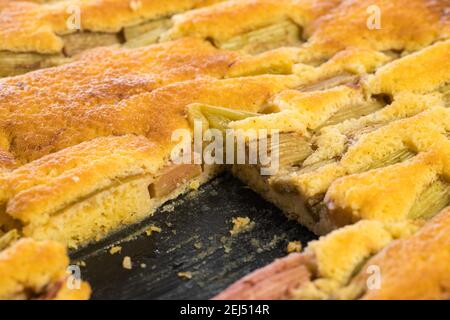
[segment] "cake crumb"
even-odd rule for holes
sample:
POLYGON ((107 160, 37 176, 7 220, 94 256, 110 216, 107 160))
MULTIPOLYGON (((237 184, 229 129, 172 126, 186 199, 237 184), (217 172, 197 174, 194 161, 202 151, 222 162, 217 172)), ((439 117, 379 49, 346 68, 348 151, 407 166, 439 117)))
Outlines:
POLYGON ((235 236, 250 229, 254 226, 254 223, 247 217, 237 217, 232 219, 233 227, 233 228, 230 232, 231 236, 235 236))
POLYGON ((141 263, 140 266, 143 270, 144 269, 148 266, 144 263, 141 263))
POLYGON ((198 250, 202 249, 203 245, 201 242, 196 242, 194 245, 194 247, 198 250))
POLYGON ((250 241, 250 242, 254 248, 255 247, 257 250, 261 245, 261 244, 259 240, 255 238, 252 238, 250 241))
POLYGON ((147 236, 151 236, 153 233, 154 232, 161 233, 162 229, 154 225, 151 225, 150 227, 145 230, 145 232, 147 236))
POLYGON ((191 280, 193 275, 192 274, 191 272, 180 272, 176 275, 178 275, 178 277, 184 280, 191 280))
POLYGON ((226 243, 223 247, 225 253, 228 254, 232 251, 232 249, 231 245, 227 244, 226 243))
POLYGON ((122 249, 122 247, 120 246, 114 246, 110 248, 109 252, 112 256, 113 255, 117 253, 120 253, 122 249))
POLYGON ((302 251, 302 245, 300 241, 291 241, 293 242, 289 242, 287 246, 287 253, 291 253, 300 252, 302 251))
POLYGON ((130 257, 129 256, 125 256, 123 260, 122 265, 124 269, 131 270, 132 268, 132 262, 130 257))
POLYGON ((189 186, 190 189, 193 190, 198 190, 200 186, 200 182, 197 180, 193 181, 192 181, 189 186))

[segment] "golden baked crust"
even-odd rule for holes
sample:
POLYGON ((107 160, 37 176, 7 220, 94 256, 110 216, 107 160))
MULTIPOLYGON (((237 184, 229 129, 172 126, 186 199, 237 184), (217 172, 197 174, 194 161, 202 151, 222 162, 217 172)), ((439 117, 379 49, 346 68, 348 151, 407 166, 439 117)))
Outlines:
POLYGON ((116 33, 126 26, 135 25, 148 20, 158 19, 179 12, 212 3, 212 0, 186 0, 166 1, 144 0, 136 2, 127 0, 119 1, 115 0, 87 1, 68 0, 49 4, 38 4, 23 2, 14 2, 3 8, 0 14, 0 50, 19 52, 57 53, 62 51, 64 44, 60 36, 78 31, 69 28, 68 22, 73 14, 79 11, 82 17, 80 26, 82 30, 96 32, 116 33), (105 9, 109 10, 108 15, 104 14, 105 9))
POLYGON ((410 300, 449 299, 450 295, 450 252, 450 241, 448 235, 450 227, 450 207, 437 216, 412 237, 396 241, 389 245, 373 258, 369 260, 365 266, 345 290, 347 294, 356 295, 363 299, 378 300, 406 299, 410 300), (368 277, 367 269, 371 266, 377 266, 381 273, 381 287, 368 289, 365 284, 368 277))
MULTIPOLYGON (((303 84, 298 88, 282 91, 269 99, 264 115, 230 123, 230 129, 253 129, 278 128, 284 135, 294 132, 301 137, 297 143, 310 151, 300 155, 295 163, 282 164, 278 173, 268 178, 260 177, 254 167, 235 166, 234 173, 260 193, 286 211, 289 217, 295 218, 318 234, 325 234, 336 228, 365 219, 372 219, 386 222, 396 222, 412 219, 428 218, 450 203, 448 174, 449 134, 450 115, 448 105, 447 86, 450 80, 450 66, 447 58, 450 43, 447 39, 415 53, 393 59, 369 50, 349 50, 342 52, 318 67, 302 66, 298 73, 303 84), (423 202, 437 203, 436 208, 422 208, 423 202), (435 196, 426 190, 437 190, 434 200, 425 198, 435 196), (441 203, 437 194, 442 194, 441 203), (418 68, 407 68, 416 64, 418 68)), ((287 154, 293 151, 283 150, 287 154)))
MULTIPOLYGON (((237 83, 251 84, 251 77, 219 82, 208 80, 184 83, 179 82, 202 76, 218 78, 249 74, 249 66, 258 60, 258 56, 240 55, 218 50, 200 40, 184 39, 178 42, 134 50, 102 49, 85 54, 80 60, 64 67, 5 81, 5 91, 3 128, 5 164, 12 154, 14 163, 24 164, 46 155, 98 137, 129 134, 142 135, 159 145, 171 147, 170 136, 174 129, 188 127, 184 117, 185 106, 197 102, 235 108, 246 109, 245 87, 240 88, 241 95, 235 92, 212 99, 209 92, 221 90, 223 84, 238 88, 237 83), (58 75, 74 74, 87 90, 70 91, 63 81, 57 83, 58 75), (43 96, 45 100, 35 99, 35 90, 40 90, 41 86, 29 87, 28 83, 50 77, 50 90, 43 96), (104 75, 111 69, 122 71, 126 65, 130 69, 112 81, 104 75), (95 65, 107 51, 112 57, 95 65), (51 117, 42 119, 39 114, 47 113, 51 109, 51 117), (57 103, 47 101, 58 92, 57 103), (148 117, 136 120, 136 115, 146 113, 148 117), (43 128, 37 136, 33 130, 36 126, 43 128), (169 59, 162 58, 162 52, 169 53, 169 59), (101 112, 92 110, 101 105, 101 112), (33 95, 33 104, 27 99, 33 95), (67 100, 60 92, 66 92, 67 100), (133 78, 130 85, 129 72, 133 78), (160 107, 163 100, 165 107, 160 107)), ((362 174, 377 167, 394 145, 399 149, 406 147, 417 153, 429 152, 433 144, 437 144, 441 156, 434 156, 433 165, 439 166, 436 159, 445 158, 445 152, 448 111, 431 104, 424 107, 434 109, 413 118, 398 122, 403 116, 394 115, 383 121, 375 119, 362 118, 353 124, 358 130, 372 121, 376 124, 374 129, 366 134, 348 135, 348 124, 332 126, 328 125, 328 120, 341 110, 358 104, 375 103, 376 95, 394 95, 394 104, 369 116, 380 119, 391 109, 398 108, 395 104, 398 95, 405 91, 422 94, 438 90, 448 79, 448 64, 445 58, 449 42, 443 41, 410 55, 392 58, 362 44, 338 53, 325 63, 316 67, 297 64, 294 59, 290 62, 292 71, 303 76, 291 82, 300 89, 283 92, 275 96, 271 88, 278 80, 290 78, 280 76, 270 83, 267 91, 261 90, 261 98, 256 106, 261 106, 272 96, 269 109, 278 113, 250 120, 251 126, 274 127, 297 131, 308 137, 309 130, 321 130, 320 135, 307 138, 318 141, 318 149, 304 161, 306 165, 340 156, 340 160, 324 165, 313 171, 278 175, 269 180, 269 184, 278 189, 294 188, 307 197, 315 197, 325 194, 330 214, 320 218, 326 225, 318 224, 317 233, 325 233, 336 227, 368 217, 390 220, 395 214, 405 217, 419 191, 439 176, 445 175, 447 169, 434 169, 432 178, 425 179, 418 189, 407 189, 411 197, 405 197, 404 208, 391 207, 389 213, 378 210, 382 203, 375 207, 364 202, 374 190, 361 188, 356 191, 358 199, 350 201, 341 199, 347 187, 339 188, 349 175, 362 174), (332 84, 330 89, 317 87, 314 83, 326 81, 329 77, 344 78, 340 86, 332 84), (407 73, 406 67, 414 63, 437 69, 431 76, 419 67, 407 73), (424 87, 420 89, 414 80, 419 77, 423 79, 424 87), (327 138, 343 136, 338 145, 327 138), (396 80, 398 74, 405 75, 405 79, 396 80), (354 140, 350 149, 345 145, 354 140), (375 146, 385 146, 377 152, 375 146), (376 73, 366 78, 365 73, 376 73), (419 133, 413 132, 420 127, 419 133)), ((233 6, 272 6, 286 8, 287 2, 262 2, 237 3, 229 2, 198 11, 213 12, 228 18, 233 6)), ((230 124, 234 128, 246 128, 246 121, 230 124)), ((277 50, 262 56, 278 60, 277 50)), ((401 165, 385 168, 394 175, 401 165)), ((261 69, 258 73, 272 73, 271 67, 261 69)), ((299 51, 288 51, 288 58, 299 51)), ((253 106, 251 111, 263 111, 253 106)))
POLYGON ((46 242, 37 242, 31 239, 22 239, 12 245, 8 248, 0 252, 0 299, 37 299, 84 300, 89 298, 90 294, 90 288, 87 283, 82 282, 79 288, 70 289, 66 283, 67 274, 66 272, 69 262, 64 246, 58 243, 45 241, 46 242))
POLYGON ((449 35, 449 20, 445 10, 448 6, 445 1, 419 0, 408 1, 404 0, 397 1, 381 0, 346 1, 326 0, 285 1, 265 0, 260 1, 250 0, 233 0, 215 6, 179 15, 174 18, 175 25, 168 33, 168 38, 172 39, 184 36, 193 36, 212 39, 221 42, 239 34, 274 23, 284 19, 290 19, 304 29, 303 36, 307 40, 302 55, 303 59, 310 59, 329 58, 339 51, 352 47, 368 48, 379 51, 398 50, 412 51, 417 50, 449 35), (368 28, 370 14, 367 9, 375 6, 381 13, 381 28, 376 30, 368 28), (238 14, 240 23, 235 23, 236 14, 238 14), (417 29, 412 30, 411 25, 417 25, 417 29))
POLYGON ((261 110, 269 97, 284 89, 298 87, 299 80, 297 76, 269 75, 224 79, 230 66, 239 56, 234 53, 219 51, 206 42, 194 39, 184 39, 141 49, 103 49, 87 53, 77 61, 59 68, 42 70, 22 76, 0 80, 2 100, 0 109, 3 117, 1 123, 4 155, 3 167, 5 174, 1 176, 0 201, 4 207, 3 216, 15 219, 20 225, 21 232, 34 238, 59 240, 73 247, 101 238, 124 225, 137 222, 152 213, 161 202, 151 198, 147 189, 155 180, 164 167, 170 164, 170 154, 176 143, 172 138, 173 130, 182 129, 192 130, 187 118, 187 106, 193 103, 205 103, 255 112, 261 110), (86 228, 86 215, 91 215, 92 226, 86 228), (116 197, 113 205, 108 197, 116 197), (103 55, 106 51, 109 55, 106 60, 103 55))
POLYGON ((217 78, 223 77, 227 71, 228 65, 234 61, 235 53, 219 52, 208 43, 193 39, 185 39, 177 42, 164 44, 151 47, 131 50, 123 49, 103 49, 88 54, 78 61, 55 69, 48 69, 18 77, 0 80, 0 138, 4 141, 1 146, 14 155, 19 162, 25 163, 74 144, 101 136, 131 134, 152 135, 155 140, 164 143, 178 124, 175 116, 181 111, 166 107, 162 113, 156 106, 142 103, 142 99, 147 99, 153 96, 152 90, 174 83, 207 76, 217 78), (141 116, 146 108, 150 113, 145 118, 141 116), (99 111, 93 113, 94 108, 99 111), (40 129, 36 132, 37 125, 40 129))
POLYGON ((139 1, 134 0, 106 1, 65 0, 39 4, 27 1, 9 1, 0 3, 0 77, 19 75, 38 69, 47 68, 71 62, 81 53, 93 48, 112 46, 117 47, 123 46, 132 48, 146 46, 158 42, 162 34, 172 26, 171 15, 202 6, 206 6, 223 0, 176 0, 162 2, 153 0, 139 1), (103 14, 107 9, 108 15, 103 14))
MULTIPOLYGON (((280 129, 282 138, 280 171, 270 177, 261 177, 258 166, 233 166, 234 173, 257 191, 318 234, 326 234, 337 228, 342 228, 308 247, 308 267, 301 272, 312 276, 310 284, 296 293, 296 297, 328 297, 347 282, 362 263, 395 239, 408 236, 450 203, 450 139, 449 87, 450 79, 448 2, 427 0, 370 1, 330 0, 232 0, 176 15, 169 22, 168 15, 211 2, 197 1, 145 2, 133 10, 128 3, 115 1, 111 15, 98 14, 109 1, 83 2, 65 1, 49 5, 15 3, 0 12, 0 22, 16 17, 11 28, 0 29, 0 36, 11 37, 0 50, 57 53, 67 46, 66 11, 68 5, 76 3, 84 8, 83 28, 93 34, 114 33, 149 19, 162 19, 161 28, 156 28, 156 41, 177 40, 138 49, 103 48, 83 53, 67 65, 0 80, 0 229, 18 228, 22 235, 40 239, 54 239, 74 247, 105 236, 126 224, 134 223, 149 215, 163 202, 187 190, 187 185, 163 197, 154 197, 154 186, 172 166, 169 157, 175 143, 171 138, 175 129, 191 129, 189 110, 218 107, 251 112, 251 117, 238 121, 227 121, 232 129, 280 129), (380 30, 368 25, 371 15, 367 8, 381 12, 380 30), (31 37, 22 33, 27 27, 40 30, 31 37)), ((203 183, 212 176, 204 172, 197 182, 203 183)))
POLYGON ((448 53, 450 49, 450 41, 442 41, 420 51, 407 56, 379 69, 375 74, 368 82, 368 88, 372 94, 379 94, 381 93, 395 95, 404 92, 426 93, 436 90, 449 81, 450 66, 450 62, 448 58, 448 53), (411 71, 411 65, 415 66, 411 71))
POLYGON ((228 1, 182 0, 161 2, 152 0, 135 2, 126 0, 116 1, 103 0, 94 2, 67 0, 45 5, 17 2, 6 5, 0 16, 0 52, 40 53, 41 55, 11 57, 14 71, 8 63, 0 69, 0 75, 15 74, 70 62, 62 53, 69 56, 92 47, 116 44, 138 46, 190 36, 211 41, 218 47, 245 52, 258 53, 284 46, 297 47, 296 51, 289 54, 289 60, 307 63, 322 63, 341 51, 353 48, 365 49, 396 55, 415 51, 441 40, 448 38, 450 29, 446 1, 419 0, 409 1, 367 0, 355 2, 348 0, 235 0, 228 1), (81 9, 81 30, 71 30, 67 23, 74 17, 72 12, 75 7, 81 9), (372 25, 380 13, 381 25, 372 25), (106 6, 110 14, 106 16, 102 13, 106 6), (117 38, 103 36, 116 33, 117 38), (74 51, 72 41, 80 47, 74 51), (410 25, 421 26, 412 31, 410 25), (185 12, 177 15, 170 19, 171 14, 185 12), (128 33, 129 27, 138 28, 128 33), (144 26, 154 20, 154 25, 144 26), (121 36, 119 32, 125 33, 125 39, 121 36), (78 38, 77 33, 86 38, 78 38), (197 10, 190 9, 205 7, 197 10))
MULTIPOLYGON (((96 132, 99 138, 92 140, 91 134, 83 135, 82 123, 73 121, 73 131, 68 127, 62 137, 68 142, 63 146, 55 144, 53 148, 63 149, 31 162, 7 173, 2 180, 0 195, 1 200, 6 206, 5 214, 20 220, 25 225, 24 233, 45 239, 47 232, 37 236, 35 232, 36 226, 46 225, 54 214, 61 215, 61 210, 113 184, 132 177, 149 177, 147 184, 151 184, 151 179, 169 160, 171 151, 175 144, 171 138, 174 129, 191 129, 186 117, 186 106, 195 102, 218 104, 231 107, 237 104, 252 111, 257 111, 271 94, 286 88, 295 86, 298 78, 281 76, 261 76, 250 79, 213 80, 209 79, 183 82, 158 89, 148 94, 136 96, 129 100, 125 100, 114 106, 114 110, 120 111, 120 121, 111 130, 119 130, 122 123, 129 125, 129 121, 123 118, 127 108, 135 126, 129 127, 129 134, 145 134, 145 138, 132 135, 120 136, 128 132, 117 133, 118 136, 102 136, 101 131, 95 127, 86 129, 88 133, 96 132), (135 118, 143 113, 142 107, 149 118, 135 118), (219 91, 225 92, 221 95, 214 94, 219 91), (141 126, 138 121, 146 121, 141 126), (134 131, 143 128, 141 133, 134 131), (81 140, 87 142, 78 144, 81 140)), ((92 235, 105 236, 109 232, 118 228, 127 218, 123 217, 120 224, 112 224, 95 233, 91 231, 81 239, 64 228, 82 230, 77 224, 63 224, 58 227, 60 233, 70 238, 55 238, 69 243, 73 246, 91 241, 92 235)), ((103 120, 110 126, 115 123, 114 118, 110 117, 103 120)), ((142 213, 149 214, 150 204, 143 204, 147 210, 141 209, 142 213)), ((29 121, 40 121, 33 116, 29 121)), ((84 212, 82 207, 76 210, 84 212)), ((77 217, 76 211, 72 216, 77 217)), ((121 214, 128 214, 124 210, 121 214)))
POLYGON ((364 173, 343 178, 335 182, 328 191, 325 201, 327 201, 330 209, 330 219, 334 221, 337 226, 344 225, 362 219, 370 219, 391 222, 396 222, 407 219, 411 210, 420 194, 428 188, 442 176, 447 177, 449 173, 448 159, 450 140, 444 140, 437 150, 433 150, 420 154, 408 162, 364 173))
POLYGON ((164 165, 166 152, 165 146, 152 143, 143 137, 131 135, 100 138, 86 142, 50 155, 20 167, 8 174, 3 185, 2 192, 8 199, 6 212, 14 217, 24 222, 41 221, 48 219, 40 213, 44 212, 50 216, 73 201, 84 197, 117 181, 125 178, 142 175, 142 176, 155 174, 164 165))
POLYGON ((324 3, 330 2, 330 5, 314 7, 311 3, 305 2, 300 5, 295 5, 294 1, 286 0, 263 0, 259 1, 251 0, 240 1, 232 0, 207 8, 181 14, 174 17, 175 25, 166 35, 168 39, 173 39, 188 36, 193 36, 203 38, 209 38, 220 43, 237 35, 281 21, 290 18, 296 22, 300 23, 313 20, 317 15, 314 11, 316 8, 322 12, 329 8, 338 1, 321 1, 324 3))
POLYGON ((384 0, 371 1, 367 0, 361 1, 344 1, 330 13, 320 18, 307 29, 307 33, 311 35, 311 50, 319 50, 323 52, 332 53, 351 46, 366 47, 379 51, 390 50, 397 50, 414 51, 429 45, 438 40, 448 38, 449 24, 447 9, 449 4, 444 1, 420 0, 411 1, 401 0, 394 1, 384 0), (374 30, 368 27, 368 19, 371 14, 368 9, 375 6, 379 8, 381 24, 379 29, 374 30), (411 30, 410 25, 417 25, 417 29, 411 30))
POLYGON ((58 52, 62 50, 63 45, 62 40, 57 37, 52 31, 51 27, 47 25, 43 25, 38 19, 40 6, 37 4, 29 2, 14 2, 4 7, 0 14, 2 27, 0 33, 1 38, 3 39, 2 43, 1 50, 16 51, 33 51, 47 53, 58 52), (30 34, 31 30, 35 31, 30 34))

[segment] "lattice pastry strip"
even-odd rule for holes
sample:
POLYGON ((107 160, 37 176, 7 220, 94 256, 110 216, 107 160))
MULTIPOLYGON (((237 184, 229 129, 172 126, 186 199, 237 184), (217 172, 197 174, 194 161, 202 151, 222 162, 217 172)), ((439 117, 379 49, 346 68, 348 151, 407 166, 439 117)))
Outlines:
POLYGON ((432 216, 450 204, 450 189, 448 165, 448 155, 450 151, 450 141, 446 140, 446 145, 442 143, 436 145, 434 150, 420 154, 409 161, 360 174, 347 176, 335 181, 328 190, 324 201, 327 203, 328 211, 327 217, 333 225, 340 226, 349 224, 359 220, 364 219, 393 222, 409 219, 422 219, 427 216, 432 216))
POLYGON ((407 92, 426 93, 438 90, 450 81, 449 77, 450 71, 450 61, 448 54, 450 51, 450 41, 439 42, 420 51, 397 60, 377 70, 374 76, 369 79, 367 83, 368 90, 372 94, 387 94, 394 95, 403 92, 407 92))

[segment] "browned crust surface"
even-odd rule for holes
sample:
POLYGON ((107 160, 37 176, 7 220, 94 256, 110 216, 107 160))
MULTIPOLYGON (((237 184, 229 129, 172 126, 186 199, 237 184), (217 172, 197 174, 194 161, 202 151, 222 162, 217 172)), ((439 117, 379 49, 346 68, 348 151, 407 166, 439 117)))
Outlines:
POLYGON ((431 221, 412 237, 394 242, 369 261, 366 266, 351 284, 363 284, 372 273, 366 271, 369 266, 376 266, 380 269, 381 283, 380 288, 368 290, 363 294, 362 299, 379 300, 388 300, 397 299, 418 300, 441 299, 446 300, 450 298, 450 240, 449 236, 450 228, 450 209, 447 209, 431 221))

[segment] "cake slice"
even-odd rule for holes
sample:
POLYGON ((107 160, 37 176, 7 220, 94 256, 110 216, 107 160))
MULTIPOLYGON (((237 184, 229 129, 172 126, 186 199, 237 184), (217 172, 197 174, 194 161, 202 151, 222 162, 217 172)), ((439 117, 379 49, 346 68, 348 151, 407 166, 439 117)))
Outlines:
POLYGON ((105 137, 92 140, 47 156, 23 166, 9 173, 2 182, 2 195, 7 197, 4 220, 11 220, 11 225, 15 225, 24 236, 40 240, 54 240, 66 244, 72 248, 103 238, 112 232, 120 229, 127 225, 139 222, 152 213, 167 200, 172 199, 196 185, 200 185, 212 178, 216 172, 196 165, 171 165, 165 159, 165 147, 154 143, 144 137, 126 135, 118 137, 105 137))
POLYGON ((283 258, 264 268, 256 271, 231 286, 214 298, 219 300, 264 299, 370 299, 382 300, 403 299, 448 299, 450 282, 449 264, 450 244, 447 236, 450 226, 450 210, 447 208, 420 228, 412 223, 406 228, 393 224, 387 225, 374 221, 365 220, 338 230, 309 244, 303 253, 296 253, 283 258))
MULTIPOLYGON (((312 87, 311 83, 292 90, 283 91, 270 98, 261 115, 229 120, 223 112, 225 126, 209 121, 207 113, 212 111, 211 107, 203 109, 207 125, 223 130, 279 130, 279 146, 269 151, 279 158, 278 170, 269 176, 261 175, 262 163, 233 165, 234 174, 267 199, 281 208, 289 217, 297 220, 318 235, 324 235, 337 228, 366 219, 387 222, 398 222, 423 219, 438 212, 450 204, 450 193, 448 177, 449 132, 450 114, 447 105, 446 86, 450 78, 450 66, 446 58, 450 45, 450 41, 444 41, 412 54, 385 64, 372 75, 361 75, 356 83, 350 78, 341 78, 345 82, 329 87, 330 82, 326 79, 327 87, 312 87), (420 65, 417 69, 406 70, 412 63, 420 65), (431 68, 437 69, 432 73, 424 73, 431 68), (415 77, 422 78, 421 82, 414 81, 415 77)), ((310 73, 325 73, 328 67, 323 66, 310 73)), ((252 142, 248 141, 247 148, 249 153, 252 142)))
POLYGON ((0 103, 0 145, 2 152, 0 178, 0 228, 6 231, 17 229, 21 235, 42 240, 57 240, 74 249, 100 239, 118 230, 152 215, 156 209, 168 200, 197 187, 212 178, 223 169, 221 165, 207 165, 203 163, 174 163, 172 155, 179 142, 172 136, 179 130, 189 133, 189 144, 193 143, 193 130, 188 119, 188 106, 195 103, 213 104, 255 113, 262 109, 269 97, 283 90, 296 87, 301 83, 295 75, 266 75, 224 79, 231 65, 239 56, 235 53, 217 50, 207 43, 194 39, 183 39, 178 41, 137 49, 104 49, 89 53, 75 63, 0 80, 2 99, 0 103), (64 81, 68 74, 74 75, 70 82, 64 81), (109 53, 108 59, 102 58, 105 51, 109 53))
MULTIPOLYGON (((42 136, 40 141, 21 140, 24 144, 11 146, 11 153, 26 163, 14 169, 5 170, 0 179, 0 202, 3 206, 0 214, 6 230, 12 227, 17 228, 25 235, 40 239, 51 239, 60 241, 74 248, 99 239, 130 224, 138 222, 152 214, 160 205, 182 193, 197 187, 215 176, 221 169, 221 165, 177 164, 173 162, 171 155, 178 142, 172 139, 172 133, 176 130, 186 130, 189 134, 191 130, 187 117, 186 106, 194 102, 229 104, 229 108, 236 100, 253 112, 264 102, 267 95, 296 85, 296 77, 259 76, 252 79, 204 80, 188 81, 162 88, 150 94, 138 95, 113 107, 122 111, 116 117, 119 121, 115 130, 127 130, 120 133, 91 136, 92 129, 98 130, 101 122, 90 128, 85 127, 86 123, 72 123, 73 129, 68 128, 59 141, 54 140, 52 150, 38 159, 26 162, 34 157, 36 150, 44 152, 43 148, 28 148, 27 143, 44 143, 53 136, 42 136), (140 121, 134 121, 133 126, 120 128, 122 121, 128 124, 133 123, 123 118, 128 115, 121 110, 127 110, 130 117, 140 121), (135 118, 142 113, 141 108, 145 108, 146 118, 135 118), (224 95, 213 95, 220 90, 224 95)), ((32 114, 29 118, 29 125, 35 121, 45 125, 40 118, 32 114)), ((115 121, 114 114, 103 121, 108 128, 115 121)), ((14 131, 21 136, 27 132, 14 131)), ((54 121, 49 117, 49 126, 54 121)))
POLYGON ((30 239, 23 239, 11 242, 11 234, 7 234, 0 237, 0 300, 7 300, 29 299, 50 300, 85 300, 89 298, 91 290, 88 284, 77 278, 71 278, 68 268, 69 264, 69 260, 67 256, 65 247, 59 243, 47 241, 40 242, 30 239))

